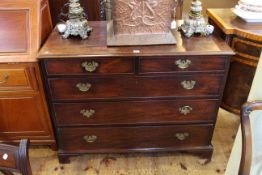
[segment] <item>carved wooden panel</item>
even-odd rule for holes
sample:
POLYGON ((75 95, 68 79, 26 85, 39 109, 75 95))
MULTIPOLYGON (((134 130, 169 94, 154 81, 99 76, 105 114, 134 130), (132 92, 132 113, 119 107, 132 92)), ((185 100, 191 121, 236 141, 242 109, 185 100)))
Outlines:
POLYGON ((26 35, 29 35, 29 19, 28 11, 26 10, 1 10, 0 13, 0 41, 4 41, 5 42, 0 42, 0 53, 11 52, 26 52, 28 48, 28 38, 30 38, 26 35))
POLYGON ((174 8, 174 0, 144 0, 140 1, 136 0, 111 0, 112 11, 111 11, 113 19, 114 27, 114 34, 133 34, 166 33, 170 31, 170 26, 172 19, 172 12, 174 8))

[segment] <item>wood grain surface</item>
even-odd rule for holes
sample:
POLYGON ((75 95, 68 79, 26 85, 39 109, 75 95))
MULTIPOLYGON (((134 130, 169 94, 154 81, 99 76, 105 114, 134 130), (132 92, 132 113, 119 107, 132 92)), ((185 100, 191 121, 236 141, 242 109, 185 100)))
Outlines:
POLYGON ((77 58, 86 57, 105 57, 128 56, 132 56, 136 57, 141 56, 164 56, 173 55, 171 56, 180 55, 235 55, 230 48, 223 40, 213 36, 210 36, 204 39, 201 37, 184 38, 179 32, 175 31, 175 36, 177 41, 177 45, 152 46, 148 46, 116 47, 107 47, 106 40, 106 21, 101 21, 99 22, 91 22, 89 23, 93 30, 89 38, 85 40, 82 40, 76 37, 69 39, 62 39, 57 30, 58 29, 54 29, 49 38, 40 51, 39 58, 62 58, 79 57, 77 58))
POLYGON ((59 126, 84 126, 115 125, 119 125, 123 124, 128 125, 147 125, 159 123, 174 124, 178 124, 190 122, 193 123, 197 123, 201 122, 206 123, 211 122, 215 119, 215 115, 218 104, 218 100, 211 99, 185 100, 162 100, 161 101, 155 100, 134 101, 110 102, 100 102, 78 103, 72 103, 66 104, 60 103, 56 103, 53 105, 56 116, 56 120, 59 126), (192 111, 185 115, 180 112, 180 107, 188 106, 192 108, 192 111), (82 109, 87 110, 94 110, 95 112, 92 116, 88 117, 84 116, 81 112, 82 109), (203 106, 208 106, 208 108, 203 108, 203 106))
POLYGON ((239 18, 234 14, 230 8, 226 9, 207 9, 207 13, 208 17, 212 19, 226 35, 230 35, 234 34, 242 37, 251 39, 262 42, 262 30, 261 23, 248 23, 239 18))
POLYGON ((97 58, 93 57, 95 58, 91 58, 87 59, 86 58, 74 59, 67 59, 47 60, 45 63, 46 67, 46 71, 48 75, 102 75, 123 74, 134 74, 135 70, 135 59, 131 57, 107 57, 97 58), (94 72, 90 72, 86 71, 82 64, 85 63, 90 63, 94 62, 98 64, 98 66, 94 72))
POLYGON ((224 173, 234 140, 237 131, 239 126, 239 116, 227 112, 220 109, 212 143, 214 146, 214 153, 211 162, 208 163, 206 159, 202 159, 196 156, 190 154, 172 153, 153 153, 131 154, 88 154, 71 158, 71 163, 62 165, 58 163, 57 153, 47 148, 39 147, 41 148, 30 148, 30 160, 33 174, 38 175, 45 175, 49 174, 56 175, 171 175, 175 174, 184 175, 223 175, 224 173))
POLYGON ((125 153, 129 151, 146 152, 164 151, 173 150, 178 150, 201 149, 211 147, 211 139, 213 132, 213 124, 208 124, 202 125, 180 125, 160 126, 116 127, 85 128, 80 128, 75 127, 71 128, 63 128, 59 129, 61 150, 62 153, 70 154, 71 153, 102 153, 115 152, 119 153, 123 152, 125 153), (83 136, 96 136, 97 138, 93 143, 89 143, 84 140, 83 136), (185 138, 179 139, 177 134, 186 134, 187 134, 185 138))
POLYGON ((97 78, 93 77, 87 78, 51 78, 48 83, 50 87, 50 91, 52 95, 52 100, 107 100, 111 99, 146 98, 158 98, 187 97, 219 97, 220 89, 221 91, 220 85, 223 84, 223 74, 200 74, 198 75, 184 75, 162 76, 138 76, 140 77, 134 76, 121 77, 115 78, 116 77, 97 78), (81 92, 77 86, 79 83, 91 85, 90 89, 86 92, 81 92), (185 81, 190 82, 195 80, 195 84, 193 88, 189 90, 184 88, 182 84, 185 81))

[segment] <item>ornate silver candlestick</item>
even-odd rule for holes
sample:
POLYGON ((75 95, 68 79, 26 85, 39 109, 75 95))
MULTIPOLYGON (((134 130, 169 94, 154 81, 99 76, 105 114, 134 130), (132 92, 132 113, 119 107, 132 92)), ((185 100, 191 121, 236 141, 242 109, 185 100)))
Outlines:
POLYGON ((207 36, 213 33, 214 29, 215 28, 211 25, 208 25, 205 21, 205 20, 202 14, 202 2, 199 0, 193 0, 191 3, 191 9, 190 11, 187 19, 185 19, 184 24, 181 25, 179 29, 181 30, 186 37, 190 37, 194 34, 200 34, 204 36, 207 36))
POLYGON ((79 1, 80 0, 69 0, 69 8, 68 19, 66 22, 66 28, 64 33, 62 36, 63 38, 67 38, 71 35, 75 36, 80 35, 81 38, 84 39, 88 38, 89 33, 92 31, 92 28, 88 26, 88 22, 84 15, 83 9, 80 4, 79 1))

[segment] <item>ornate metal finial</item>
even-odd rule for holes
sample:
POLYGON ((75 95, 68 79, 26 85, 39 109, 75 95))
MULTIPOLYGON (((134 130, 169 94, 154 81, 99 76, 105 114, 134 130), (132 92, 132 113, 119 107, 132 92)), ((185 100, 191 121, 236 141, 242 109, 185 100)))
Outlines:
POLYGON ((185 19, 184 24, 181 25, 179 29, 180 29, 185 36, 190 37, 194 34, 200 34, 203 36, 207 36, 213 33, 214 29, 215 28, 211 25, 206 24, 205 20, 202 14, 202 2, 199 0, 193 0, 191 3, 191 9, 190 11, 187 19, 185 19))
POLYGON ((92 28, 88 26, 88 22, 85 16, 86 16, 83 9, 80 4, 79 1, 80 0, 69 0, 68 7, 69 5, 68 19, 65 24, 66 25, 66 29, 63 35, 62 36, 63 38, 67 38, 71 35, 75 36, 80 35, 81 38, 84 39, 88 38, 89 33, 92 31, 92 28))

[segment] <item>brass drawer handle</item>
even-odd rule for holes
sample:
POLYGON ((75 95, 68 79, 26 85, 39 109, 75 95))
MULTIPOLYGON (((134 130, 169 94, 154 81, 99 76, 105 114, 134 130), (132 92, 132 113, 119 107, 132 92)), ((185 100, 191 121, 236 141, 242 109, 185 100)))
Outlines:
POLYGON ((178 140, 183 141, 189 137, 189 133, 187 132, 183 133, 176 133, 175 136, 178 140))
POLYGON ((175 64, 176 64, 178 68, 183 69, 185 69, 189 67, 192 62, 190 61, 192 60, 185 59, 187 60, 180 59, 176 61, 175 60, 175 64))
POLYGON ((80 90, 78 91, 85 92, 89 91, 89 89, 90 89, 92 85, 89 83, 79 83, 75 86, 80 90))
POLYGON ((100 64, 94 61, 89 61, 91 62, 84 62, 80 65, 85 69, 85 71, 89 72, 93 72, 96 71, 97 67, 98 68, 99 65, 100 64))
POLYGON ((82 138, 88 143, 93 143, 97 140, 97 136, 93 135, 86 135, 82 138))
POLYGON ((196 84, 196 81, 191 80, 189 81, 185 80, 181 82, 182 87, 185 89, 190 90, 194 88, 196 84))
POLYGON ((92 117, 95 113, 95 110, 91 109, 83 109, 79 112, 85 117, 88 118, 92 117))
POLYGON ((190 106, 184 106, 179 108, 179 112, 184 115, 186 115, 190 113, 192 113, 190 112, 194 109, 190 106))
POLYGON ((8 74, 4 74, 3 73, 2 78, 4 80, 0 81, 0 84, 3 84, 7 82, 9 78, 9 75, 8 74))

